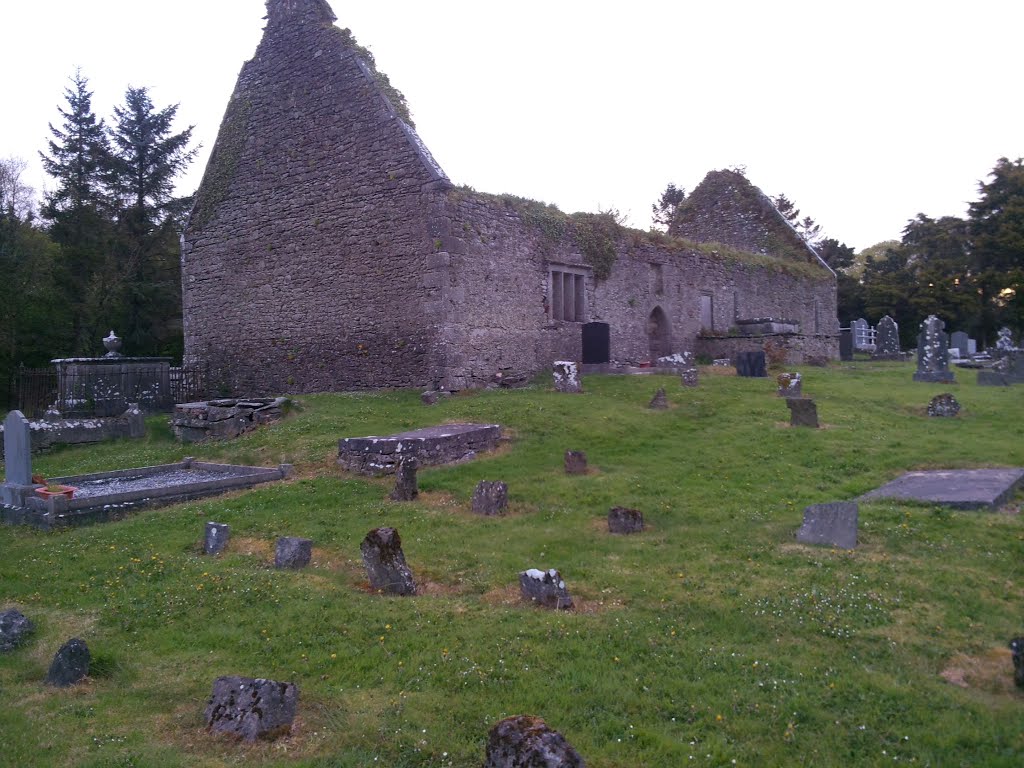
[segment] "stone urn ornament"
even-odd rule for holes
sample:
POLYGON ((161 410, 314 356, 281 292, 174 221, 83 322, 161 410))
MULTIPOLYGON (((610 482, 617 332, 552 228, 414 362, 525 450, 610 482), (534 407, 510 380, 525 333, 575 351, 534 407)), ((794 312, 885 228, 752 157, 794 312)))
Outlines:
POLYGON ((122 341, 115 333, 112 329, 108 336, 103 339, 103 344, 107 352, 105 357, 111 358, 122 357, 120 350, 122 346, 122 341))

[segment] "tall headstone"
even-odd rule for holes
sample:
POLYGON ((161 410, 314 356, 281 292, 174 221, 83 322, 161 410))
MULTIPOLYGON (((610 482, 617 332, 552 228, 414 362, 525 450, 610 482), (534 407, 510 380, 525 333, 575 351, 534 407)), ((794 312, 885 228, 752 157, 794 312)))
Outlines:
POLYGON ((968 358, 971 353, 969 349, 969 339, 968 334, 962 331, 956 331, 950 335, 950 350, 958 349, 960 358, 968 358))
POLYGON ((999 352, 1006 352, 1015 350, 1017 348, 1013 338, 1011 329, 1007 327, 1003 327, 998 332, 998 336, 996 344, 996 350, 999 352))
POLYGON ((31 451, 31 433, 28 421, 19 410, 10 411, 4 421, 4 445, 5 481, 0 487, 0 503, 14 507, 25 507, 36 486, 32 482, 31 451))
POLYGON ((873 360, 899 360, 901 357, 898 325, 894 319, 886 314, 879 322, 876 328, 875 352, 871 355, 873 360))
POLYGON ((870 325, 867 320, 863 318, 855 319, 851 324, 851 330, 853 337, 853 345, 856 350, 869 350, 873 347, 870 335, 870 325))
POLYGON ((922 323, 918 338, 917 361, 917 369, 913 376, 913 381, 950 383, 954 381, 953 373, 948 369, 948 338, 944 330, 944 322, 935 315, 929 315, 922 323))
POLYGON ((839 343, 839 352, 841 361, 853 361, 854 348, 853 333, 852 329, 841 329, 839 343))

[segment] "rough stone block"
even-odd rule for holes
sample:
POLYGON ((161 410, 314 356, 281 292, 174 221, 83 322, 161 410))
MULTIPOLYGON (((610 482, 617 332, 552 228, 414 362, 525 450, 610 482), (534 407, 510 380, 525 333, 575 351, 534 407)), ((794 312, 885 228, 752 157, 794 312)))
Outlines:
POLYGON ((834 502, 822 504, 812 505, 805 508, 803 524, 796 534, 797 541, 804 544, 825 545, 845 549, 853 549, 857 546, 858 506, 856 502, 834 502))
POLYGON ((654 395, 648 406, 649 409, 662 410, 668 409, 668 403, 666 393, 664 388, 659 388, 654 395))
POLYGON ((298 698, 298 690, 294 683, 234 676, 223 676, 216 679, 205 712, 206 727, 209 731, 231 735, 247 742, 254 742, 260 739, 271 739, 290 732, 296 713, 298 698))
POLYGON ((85 642, 78 638, 72 638, 63 645, 55 655, 48 672, 46 680, 47 684, 59 687, 68 687, 79 682, 87 676, 91 659, 91 655, 85 642))
POLYGON ((615 534, 629 534, 642 532, 644 528, 643 514, 638 510, 621 507, 613 507, 609 512, 607 520, 609 532, 615 534))
POLYGON ((819 425, 815 401, 810 398, 786 398, 786 404, 790 411, 790 425, 796 427, 805 427, 818 428, 819 425))
POLYGON ((571 361, 555 361, 552 368, 554 387, 558 392, 569 393, 578 393, 582 392, 582 387, 579 380, 578 369, 576 363, 571 361))
POLYGON ((211 521, 206 523, 204 535, 204 554, 209 555, 219 555, 226 547, 230 537, 230 527, 226 524, 211 521))
POLYGON ((697 367, 683 369, 680 375, 681 385, 685 387, 697 387, 699 384, 699 373, 697 367))
POLYGON ((777 380, 778 388, 777 393, 780 397, 791 398, 798 398, 802 397, 802 377, 800 373, 782 373, 777 376, 777 380))
POLYGON ((8 609, 0 613, 0 652, 8 652, 13 650, 23 643, 27 637, 34 629, 33 625, 29 619, 16 609, 8 609))
POLYGON ((520 573, 519 577, 521 593, 524 598, 543 606, 555 609, 569 609, 573 607, 573 601, 566 588, 565 583, 557 570, 551 569, 544 571, 537 569, 529 569, 520 573))
POLYGON ((587 457, 585 452, 569 450, 565 452, 564 461, 564 465, 566 474, 573 475, 582 475, 587 473, 587 457))
POLYGON ((415 595, 417 590, 416 583, 408 566, 402 549, 400 536, 395 528, 381 527, 370 531, 364 539, 360 547, 363 560, 371 587, 376 590, 395 595, 415 595))
POLYGON ((414 456, 400 460, 395 476, 395 484, 389 498, 394 501, 413 501, 418 495, 417 473, 419 462, 414 456))
POLYGON ((943 393, 932 398, 927 408, 927 414, 931 417, 956 417, 960 410, 960 404, 951 393, 943 393))
POLYGON ((527 714, 503 719, 494 726, 489 733, 484 768, 585 768, 585 761, 560 733, 548 727, 542 719, 527 714))
POLYGON ((312 540, 304 538, 290 537, 282 537, 277 540, 275 548, 275 567, 281 569, 299 569, 308 565, 311 559, 312 549, 312 540))
POLYGON ((486 516, 502 515, 506 510, 508 504, 507 493, 507 484, 501 481, 480 481, 474 491, 471 504, 473 513, 486 516))

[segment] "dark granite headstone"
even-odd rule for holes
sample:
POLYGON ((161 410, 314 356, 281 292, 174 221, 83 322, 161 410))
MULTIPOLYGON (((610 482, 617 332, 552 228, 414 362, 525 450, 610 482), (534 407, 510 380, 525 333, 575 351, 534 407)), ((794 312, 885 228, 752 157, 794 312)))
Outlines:
POLYGON ((363 540, 360 549, 370 584, 373 589, 390 594, 404 596, 417 594, 416 584, 403 552, 400 537, 396 529, 389 527, 381 527, 370 531, 363 540))
POLYGON ((852 361, 854 353, 853 333, 851 329, 843 329, 840 331, 839 346, 839 355, 841 361, 852 361))
POLYGON ((649 403, 648 408, 658 410, 663 410, 668 409, 668 403, 666 393, 664 388, 659 388, 649 403))
POLYGON ((282 537, 277 540, 275 550, 275 567, 281 569, 301 569, 310 563, 312 551, 312 540, 304 538, 292 537, 282 537))
POLYGON ((950 336, 950 349, 954 348, 958 350, 961 358, 964 359, 970 356, 969 345, 970 340, 968 334, 962 331, 955 331, 950 336))
POLYGON ((824 545, 845 549, 854 549, 857 543, 858 507, 857 502, 834 502, 822 504, 811 505, 805 508, 803 524, 796 534, 797 541, 807 544, 824 545))
POLYGON ((519 579, 522 597, 546 607, 557 609, 570 609, 573 605, 573 600, 567 591, 565 583, 557 570, 551 569, 544 571, 537 569, 529 569, 520 573, 519 579))
POLYGON ((566 474, 573 475, 582 475, 587 473, 587 457, 585 452, 568 450, 565 454, 564 459, 564 465, 566 474))
POLYGON ((778 396, 788 398, 798 398, 802 397, 802 375, 798 372, 792 373, 782 373, 777 376, 777 381, 778 387, 777 392, 778 396))
POLYGON ((501 481, 480 481, 474 491, 471 504, 472 512, 479 515, 492 516, 504 514, 508 504, 507 493, 507 484, 501 481))
POLYGON ((0 613, 0 652, 7 652, 11 651, 23 643, 28 635, 33 632, 34 628, 30 620, 16 609, 8 609, 0 613))
POLYGON ((560 733, 549 728, 542 719, 527 715, 521 715, 503 719, 494 726, 489 733, 484 768, 586 768, 584 760, 560 733))
POLYGON ((230 537, 230 525, 211 521, 207 523, 205 527, 204 544, 204 554, 209 555, 219 555, 226 547, 230 537))
POLYGON ((211 696, 204 711, 207 730, 230 735, 247 742, 254 742, 260 739, 271 739, 290 732, 296 713, 298 697, 298 690, 294 683, 235 676, 222 676, 215 680, 211 696))
POLYGON ((72 638, 63 645, 55 655, 48 672, 46 680, 47 684, 59 687, 68 687, 78 683, 87 676, 91 658, 87 645, 84 641, 78 638, 72 638))
POLYGON ((621 507, 613 507, 609 512, 607 520, 609 532, 615 534, 629 534, 642 532, 644 528, 643 514, 638 510, 621 507))
POLYGON ((578 373, 578 368, 575 362, 569 361, 555 361, 552 368, 554 388, 559 392, 568 393, 581 393, 582 389, 578 373))
POLYGON ((898 360, 902 359, 899 337, 898 325, 892 317, 886 315, 879 322, 876 328, 876 335, 875 350, 872 355, 873 360, 898 360))
POLYGON ((395 474, 395 484, 389 498, 394 501, 413 501, 418 495, 417 470, 420 462, 414 457, 409 457, 401 460, 395 474))
POLYGON ((767 377, 766 358, 763 350, 751 351, 738 352, 735 357, 735 365, 738 376, 745 377, 767 377))
POLYGON ((918 338, 917 359, 917 369, 913 376, 913 381, 950 383, 954 381, 953 373, 948 370, 948 338, 944 330, 944 322, 935 315, 929 315, 922 323, 918 338))
POLYGON ((810 398, 786 398, 786 404, 790 411, 790 425, 794 427, 805 427, 818 428, 819 425, 815 401, 810 398))
POLYGON ((948 392, 934 396, 928 405, 927 412, 928 416, 935 417, 953 417, 957 416, 960 410, 960 405, 954 396, 948 392))
POLYGON ((1016 686, 1024 688, 1024 636, 1014 638, 1010 641, 1009 646, 1011 651, 1014 670, 1014 679, 1016 686))

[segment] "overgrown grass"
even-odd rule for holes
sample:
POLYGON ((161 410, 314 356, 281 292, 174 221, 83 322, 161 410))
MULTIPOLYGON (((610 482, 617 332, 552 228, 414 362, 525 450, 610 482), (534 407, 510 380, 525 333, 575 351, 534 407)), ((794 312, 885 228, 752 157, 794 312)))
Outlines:
POLYGON ((862 504, 859 548, 850 552, 800 546, 792 539, 806 504, 852 498, 912 468, 1024 466, 1024 402, 1018 389, 978 388, 968 373, 954 386, 913 383, 909 365, 858 363, 804 371, 804 391, 817 400, 823 430, 793 430, 772 381, 705 374, 698 389, 684 389, 670 377, 587 377, 583 396, 558 395, 545 387, 461 394, 427 409, 413 392, 307 396, 288 420, 229 443, 181 447, 156 417, 145 440, 63 450, 36 459, 35 470, 52 476, 179 460, 185 453, 206 459, 298 467, 295 480, 241 493, 137 514, 121 522, 47 534, 21 528, 0 528, 0 607, 17 606, 38 625, 29 645, 0 657, 0 764, 23 766, 479 766, 488 729, 506 714, 535 713, 566 735, 592 766, 951 765, 1019 766, 1024 763, 1023 696, 1013 686, 1007 640, 1021 632, 1023 528, 1014 504, 998 513, 956 512, 924 505, 862 504), (338 437, 392 432, 457 419, 502 423, 514 439, 497 453, 457 466, 421 470, 418 502, 389 503, 390 482, 340 473, 333 464, 338 437), (295 681, 300 688, 300 716, 292 737, 248 747, 206 735, 201 716, 215 676, 239 674, 295 681), (369 529, 395 525, 425 595, 398 599, 368 592, 358 546, 369 529), (518 602, 517 573, 527 567, 559 568, 579 606, 574 612, 547 612, 518 602), (54 651, 72 635, 86 639, 95 658, 90 681, 68 691, 41 684, 54 651), (301 572, 279 572, 271 568, 273 540, 283 534, 315 539, 314 564, 301 572), (469 514, 472 489, 481 478, 509 482, 511 513, 498 520, 469 514), (612 537, 602 522, 613 504, 641 508, 650 528, 640 536, 612 537), (200 555, 203 524, 209 519, 231 524, 230 550, 218 559, 200 555), (958 419, 928 419, 923 410, 934 393, 953 391, 964 407, 958 419), (566 477, 561 458, 567 448, 587 451, 591 474, 566 477), (645 406, 658 385, 668 388, 671 410, 652 412, 645 406))

